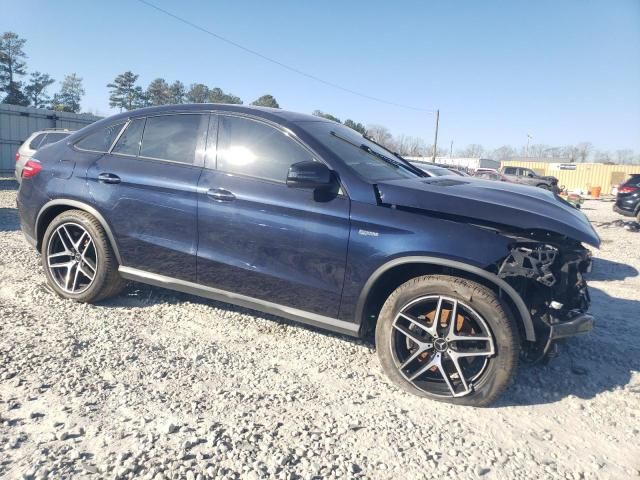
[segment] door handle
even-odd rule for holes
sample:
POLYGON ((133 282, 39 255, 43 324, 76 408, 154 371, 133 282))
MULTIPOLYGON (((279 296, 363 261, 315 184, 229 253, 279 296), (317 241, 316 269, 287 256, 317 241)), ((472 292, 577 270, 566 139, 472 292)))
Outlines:
POLYGON ((121 182, 121 181, 120 177, 114 174, 110 173, 102 173, 98 175, 98 181, 102 183, 109 184, 117 184, 121 182))
POLYGON ((219 188, 214 189, 209 189, 206 193, 209 197, 217 201, 222 202, 230 202, 236 199, 235 195, 231 192, 225 189, 219 188))

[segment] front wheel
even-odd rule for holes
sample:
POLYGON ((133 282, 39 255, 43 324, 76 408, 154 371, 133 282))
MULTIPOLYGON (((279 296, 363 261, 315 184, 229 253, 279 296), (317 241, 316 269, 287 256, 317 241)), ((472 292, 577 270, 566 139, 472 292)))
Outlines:
POLYGON ((516 373, 519 351, 517 328, 506 307, 493 291, 473 281, 444 275, 431 275, 415 278, 403 284, 391 294, 381 310, 376 328, 376 347, 383 369, 393 382, 408 392, 432 399, 461 405, 486 406, 499 397, 516 373))
POLYGON ((100 223, 91 215, 86 212, 78 210, 68 210, 55 217, 46 230, 43 238, 41 256, 48 283, 59 296, 81 302, 95 302, 116 295, 124 287, 125 283, 118 273, 118 264, 106 234, 100 223))

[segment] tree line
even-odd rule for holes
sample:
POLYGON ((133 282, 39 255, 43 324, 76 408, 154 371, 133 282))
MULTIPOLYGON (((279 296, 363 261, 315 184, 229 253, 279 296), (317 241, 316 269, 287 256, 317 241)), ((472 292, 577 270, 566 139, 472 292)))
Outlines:
MULTIPOLYGON (((57 92, 49 97, 48 90, 56 81, 48 74, 35 70, 27 74, 26 55, 24 48, 26 41, 13 32, 4 32, 0 37, 0 92, 4 92, 3 103, 77 113, 81 112, 81 101, 85 93, 81 78, 74 72, 64 77, 57 92)), ((109 106, 121 111, 156 105, 191 103, 211 103, 244 104, 241 98, 218 87, 210 87, 202 83, 192 83, 188 87, 178 79, 170 83, 163 78, 155 78, 145 88, 138 84, 139 75, 127 70, 105 86, 109 89, 109 106)), ((629 149, 621 149, 613 152, 595 149, 589 141, 574 145, 556 146, 537 144, 517 148, 507 145, 494 149, 487 149, 478 144, 471 144, 453 151, 445 145, 437 148, 436 156, 482 157, 500 160, 516 157, 556 158, 571 162, 640 163, 640 155, 629 149)), ((335 115, 316 109, 312 114, 340 123, 359 132, 400 155, 430 157, 434 147, 419 137, 402 135, 394 136, 385 126, 374 124, 365 125, 349 118, 343 122, 335 115)), ((280 109, 279 103, 273 95, 265 94, 249 104, 280 109)))

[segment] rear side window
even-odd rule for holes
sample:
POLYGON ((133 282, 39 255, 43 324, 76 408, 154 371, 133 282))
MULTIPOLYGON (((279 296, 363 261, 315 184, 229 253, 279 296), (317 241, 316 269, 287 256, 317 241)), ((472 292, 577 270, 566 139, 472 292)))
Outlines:
POLYGON ((41 142, 45 136, 46 134, 43 133, 38 135, 29 143, 29 149, 33 150, 37 150, 38 149, 41 142))
POLYGON ((121 154, 137 156, 139 152, 143 132, 145 123, 145 118, 140 119, 136 119, 131 122, 120 137, 112 152, 121 154))
POLYGON ((39 147, 42 147, 49 144, 57 142, 67 137, 69 135, 65 133, 48 133, 46 137, 39 147))
POLYGON ((516 168, 514 167, 506 167, 504 171, 505 174, 510 175, 515 175, 516 173, 516 168))
POLYGON ((139 156, 190 164, 194 164, 196 149, 199 142, 204 139, 209 116, 200 114, 181 114, 177 115, 167 115, 147 118, 139 156))
POLYGON ((107 152, 113 143, 123 126, 124 122, 120 123, 97 129, 97 130, 91 133, 75 144, 76 147, 80 149, 98 152, 107 152))
POLYGON ((314 161, 312 155, 305 149, 284 133, 268 125, 248 119, 236 117, 222 116, 220 120, 220 132, 218 142, 217 169, 226 172, 281 182, 285 182, 288 170, 292 164, 303 161, 314 161))

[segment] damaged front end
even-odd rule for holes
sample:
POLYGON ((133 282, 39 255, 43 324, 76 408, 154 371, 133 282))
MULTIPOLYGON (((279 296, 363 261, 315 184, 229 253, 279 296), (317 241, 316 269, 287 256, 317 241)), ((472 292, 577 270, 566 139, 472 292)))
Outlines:
POLYGON ((522 358, 528 362, 535 362, 553 355, 556 350, 557 340, 571 336, 590 332, 594 325, 594 318, 588 313, 590 298, 583 274, 591 270, 591 253, 578 242, 565 239, 554 242, 520 239, 511 246, 510 253, 497 267, 499 276, 509 283, 519 294, 528 306, 534 325, 536 336, 536 343, 526 342, 522 358))

